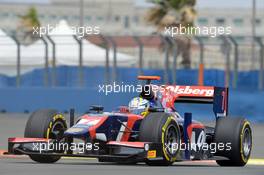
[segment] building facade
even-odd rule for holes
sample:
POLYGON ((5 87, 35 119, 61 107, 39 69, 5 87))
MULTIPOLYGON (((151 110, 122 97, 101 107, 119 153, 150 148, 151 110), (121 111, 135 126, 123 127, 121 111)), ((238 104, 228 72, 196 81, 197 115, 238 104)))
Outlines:
MULTIPOLYGON (((84 26, 99 26, 103 34, 116 34, 120 35, 133 34, 142 35, 151 33, 155 31, 154 27, 147 24, 145 20, 146 13, 150 6, 135 0, 84 0, 84 9, 83 22, 84 26)), ((80 10, 79 1, 65 0, 51 0, 37 1, 26 3, 17 2, 13 0, 12 3, 9 1, 0 2, 0 27, 8 31, 15 31, 19 22, 19 16, 25 14, 28 9, 33 6, 37 9, 40 21, 43 26, 57 24, 62 19, 66 19, 71 26, 78 26, 80 23, 80 10)), ((200 7, 197 10, 198 14, 196 22, 195 21, 196 26, 230 26, 232 29, 232 34, 237 35, 242 35, 247 36, 251 34, 251 8, 238 8, 234 9, 220 8, 206 8, 200 7)), ((257 13, 256 26, 258 35, 264 35, 264 9, 258 9, 257 13)))
MULTIPOLYGON (((148 26, 145 22, 144 18, 146 10, 146 8, 138 5, 134 2, 130 0, 88 0, 84 0, 84 9, 83 22, 84 26, 99 26, 102 33, 109 34, 145 34, 153 32, 153 27, 148 26)), ((28 9, 32 6, 36 8, 42 25, 44 26, 57 24, 61 19, 65 19, 71 26, 78 26, 80 23, 80 10, 79 1, 65 0, 53 0, 42 3, 1 3, 0 6, 0 28, 7 30, 15 31, 18 25, 19 21, 19 16, 25 14, 28 9)))

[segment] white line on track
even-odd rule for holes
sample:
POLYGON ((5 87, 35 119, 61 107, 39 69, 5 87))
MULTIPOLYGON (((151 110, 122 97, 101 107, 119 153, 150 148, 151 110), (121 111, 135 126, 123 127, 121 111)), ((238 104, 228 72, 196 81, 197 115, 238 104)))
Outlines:
MULTIPOLYGON (((264 158, 262 159, 263 158, 256 159, 252 158, 251 160, 250 158, 247 164, 248 165, 253 165, 264 166, 264 158)), ((24 155, 19 156, 15 155, 4 155, 5 150, 0 150, 0 158, 24 158, 28 157, 24 155)), ((76 157, 62 157, 62 159, 71 160, 96 160, 96 158, 76 157)), ((186 163, 198 163, 211 164, 213 163, 214 165, 215 161, 213 160, 205 160, 203 161, 186 161, 186 163)))

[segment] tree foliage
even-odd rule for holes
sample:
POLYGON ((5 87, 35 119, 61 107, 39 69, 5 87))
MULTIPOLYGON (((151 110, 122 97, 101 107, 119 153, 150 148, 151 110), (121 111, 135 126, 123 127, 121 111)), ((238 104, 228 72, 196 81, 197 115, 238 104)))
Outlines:
POLYGON ((19 16, 20 20, 17 30, 17 37, 20 41, 22 43, 28 45, 26 44, 30 44, 36 40, 37 40, 37 36, 34 36, 33 32, 35 27, 36 28, 37 28, 41 26, 41 24, 38 18, 38 14, 36 8, 32 7, 30 8, 29 8, 25 15, 23 15, 19 16))
MULTIPOLYGON (((160 32, 164 31, 165 27, 176 27, 183 26, 187 28, 192 27, 196 16, 196 12, 194 7, 196 3, 196 0, 150 0, 154 5, 154 7, 149 10, 146 19, 148 22, 156 26, 158 31, 160 32)), ((191 64, 190 52, 191 44, 191 38, 188 36, 176 36, 178 37, 174 38, 177 44, 178 51, 177 54, 179 55, 181 54, 183 59, 181 63, 184 68, 190 68, 191 64)), ((172 50, 172 48, 169 49, 172 50)))
POLYGON ((36 9, 33 7, 31 7, 25 15, 20 16, 22 24, 23 26, 23 23, 25 27, 33 28, 34 27, 40 27, 40 22, 38 18, 38 14, 36 9))
POLYGON ((146 18, 148 22, 155 25, 160 30, 164 28, 164 27, 173 26, 179 26, 179 23, 180 25, 188 27, 193 26, 193 21, 195 20, 196 14, 194 7, 196 3, 196 0, 151 0, 149 1, 156 5, 155 6, 149 10, 146 18))

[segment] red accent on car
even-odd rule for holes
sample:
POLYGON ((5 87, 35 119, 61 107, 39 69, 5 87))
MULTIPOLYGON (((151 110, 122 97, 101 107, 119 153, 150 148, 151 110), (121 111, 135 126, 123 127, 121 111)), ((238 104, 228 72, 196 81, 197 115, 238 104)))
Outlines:
POLYGON ((143 119, 143 117, 138 115, 132 114, 128 114, 127 128, 125 130, 123 135, 121 139, 121 141, 128 141, 131 134, 131 132, 130 132, 132 129, 134 125, 137 120, 143 119))
POLYGON ((48 142, 49 140, 50 139, 42 138, 8 138, 8 142, 17 143, 25 143, 40 142, 48 142))
POLYGON ((98 117, 94 116, 85 115, 81 117, 81 119, 85 119, 89 120, 87 121, 88 123, 94 121, 98 120, 98 122, 94 125, 89 128, 89 130, 90 136, 92 140, 96 138, 96 129, 103 124, 108 117, 106 116, 102 116, 98 117))
POLYGON ((191 140, 192 134, 193 127, 194 128, 204 128, 204 125, 203 125, 199 123, 194 123, 190 124, 187 128, 187 129, 189 140, 191 140))
POLYGON ((124 146, 131 147, 140 148, 144 148, 145 143, 148 143, 146 142, 128 142, 124 141, 120 142, 116 141, 111 141, 106 144, 108 145, 113 145, 124 146))
POLYGON ((122 113, 129 113, 129 108, 126 106, 120 106, 119 108, 119 112, 122 113))
POLYGON ((158 76, 138 76, 137 78, 140 80, 160 80, 160 77, 158 76))

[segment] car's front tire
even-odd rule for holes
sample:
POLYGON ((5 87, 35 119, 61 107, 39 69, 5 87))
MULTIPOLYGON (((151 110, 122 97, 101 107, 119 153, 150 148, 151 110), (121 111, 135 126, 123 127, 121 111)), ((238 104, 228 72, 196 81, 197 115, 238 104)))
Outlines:
POLYGON ((163 148, 162 152, 163 154, 162 160, 156 160, 146 159, 145 163, 152 166, 166 166, 171 165, 175 161, 179 151, 179 149, 175 149, 177 145, 175 145, 180 143, 180 130, 178 125, 174 118, 170 115, 165 113, 159 112, 155 112, 157 113, 151 113, 144 118, 141 123, 140 127, 140 131, 139 140, 143 142, 148 142, 161 143, 163 148))
MULTIPOLYGON (((62 136, 67 127, 66 121, 63 115, 58 113, 56 110, 44 109, 43 110, 39 110, 33 113, 28 120, 26 126, 24 136, 28 138, 38 138, 57 139, 58 137, 62 137, 62 136)), ((30 158, 35 161, 41 163, 53 163, 57 161, 61 158, 60 156, 56 156, 36 155, 29 155, 30 158)))

